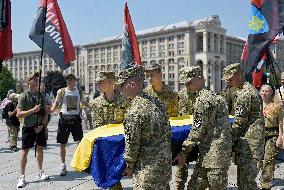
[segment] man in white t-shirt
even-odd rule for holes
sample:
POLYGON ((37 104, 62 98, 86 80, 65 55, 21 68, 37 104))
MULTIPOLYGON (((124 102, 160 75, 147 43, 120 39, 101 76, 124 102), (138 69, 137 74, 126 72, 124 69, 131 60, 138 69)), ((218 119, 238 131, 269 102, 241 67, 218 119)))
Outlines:
POLYGON ((76 78, 74 74, 70 74, 65 77, 67 83, 67 87, 62 89, 58 90, 57 95, 51 109, 52 113, 59 105, 60 109, 60 114, 59 112, 60 117, 58 125, 57 138, 57 143, 60 143, 60 154, 62 163, 62 167, 60 172, 60 176, 64 176, 68 174, 67 173, 65 161, 66 150, 65 148, 71 131, 74 140, 78 145, 83 137, 83 132, 81 123, 82 121, 80 115, 80 102, 87 107, 90 108, 90 107, 86 101, 83 96, 81 96, 79 91, 76 86, 76 78))

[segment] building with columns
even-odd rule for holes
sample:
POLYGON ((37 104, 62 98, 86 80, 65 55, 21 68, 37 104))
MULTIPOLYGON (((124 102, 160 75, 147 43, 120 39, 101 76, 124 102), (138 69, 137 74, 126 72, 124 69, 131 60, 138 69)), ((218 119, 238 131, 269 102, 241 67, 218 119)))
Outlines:
MULTIPOLYGON (((177 91, 181 88, 179 81, 179 70, 185 66, 194 65, 199 65, 203 68, 203 72, 206 79, 206 86, 219 93, 225 84, 221 81, 222 75, 222 69, 228 64, 240 61, 242 50, 245 40, 240 38, 227 35, 226 30, 222 26, 218 15, 214 15, 211 17, 191 22, 187 21, 136 31, 141 57, 144 66, 152 62, 160 63, 162 65, 163 79, 171 88, 177 91)), ((120 70, 121 54, 121 42, 122 34, 116 36, 103 39, 96 42, 76 47, 77 58, 72 64, 64 73, 73 73, 79 78, 81 83, 85 88, 86 93, 90 93, 94 91, 95 87, 95 78, 98 73, 103 70, 113 70, 118 74, 120 70)), ((7 66, 17 80, 24 80, 29 73, 39 70, 39 66, 40 50, 31 52, 15 53, 13 59, 4 62, 4 66, 7 66)), ((44 59, 43 73, 52 70, 59 70, 58 66, 46 55, 44 59)))

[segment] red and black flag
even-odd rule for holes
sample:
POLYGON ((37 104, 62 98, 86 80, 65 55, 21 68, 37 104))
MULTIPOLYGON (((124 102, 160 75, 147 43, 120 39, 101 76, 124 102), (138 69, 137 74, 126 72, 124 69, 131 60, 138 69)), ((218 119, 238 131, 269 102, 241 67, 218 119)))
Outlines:
POLYGON ((126 69, 135 65, 141 65, 141 60, 139 48, 136 35, 135 33, 134 26, 133 26, 127 3, 125 3, 124 14, 124 30, 122 40, 122 61, 120 66, 122 71, 123 70, 126 69))
POLYGON ((39 9, 38 9, 36 17, 33 23, 29 37, 32 40, 50 56, 61 69, 65 70, 71 65, 70 62, 76 59, 74 47, 66 26, 61 13, 57 0, 41 0, 39 9), (44 43, 42 43, 43 37, 44 39, 44 43), (43 30, 44 26, 46 28, 43 30))
POLYGON ((249 24, 248 48, 248 63, 252 65, 251 72, 254 71, 257 65, 261 60, 262 56, 268 51, 270 45, 273 41, 277 35, 283 32, 284 20, 284 0, 251 0, 251 14, 249 24))
POLYGON ((13 57, 12 48, 12 39, 11 20, 11 4, 10 0, 0 0, 0 61, 1 61, 12 58, 13 57))

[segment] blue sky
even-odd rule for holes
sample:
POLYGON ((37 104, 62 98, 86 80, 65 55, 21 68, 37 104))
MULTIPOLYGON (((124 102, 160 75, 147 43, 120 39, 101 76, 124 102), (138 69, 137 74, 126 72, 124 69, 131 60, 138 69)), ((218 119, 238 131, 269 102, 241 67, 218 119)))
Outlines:
MULTIPOLYGON (((227 29, 227 34, 246 38, 248 33, 248 22, 250 7, 250 0, 127 0, 135 30, 145 29, 151 27, 174 23, 186 20, 191 21, 204 18, 216 14, 220 16, 223 27, 227 29)), ((58 0, 63 16, 74 44, 82 45, 95 42, 100 39, 122 33, 123 11, 125 0, 58 0)), ((29 32, 39 4, 39 0, 12 0, 12 18, 13 40, 13 48, 14 52, 20 52, 34 50, 40 50, 28 37, 29 32)))

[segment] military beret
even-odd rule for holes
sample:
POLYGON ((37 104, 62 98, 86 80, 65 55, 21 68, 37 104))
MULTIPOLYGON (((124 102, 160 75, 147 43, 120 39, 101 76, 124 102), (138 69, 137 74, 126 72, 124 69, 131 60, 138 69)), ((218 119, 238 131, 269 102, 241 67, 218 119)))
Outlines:
POLYGON ((31 79, 35 77, 39 77, 39 72, 35 72, 35 73, 29 75, 26 79, 26 81, 30 81, 31 79))
POLYGON ((101 71, 101 73, 100 71, 96 77, 95 81, 98 82, 100 82, 106 79, 115 79, 115 72, 113 71, 101 71))
POLYGON ((159 70, 160 72, 162 70, 162 66, 160 64, 154 63, 150 63, 149 65, 145 67, 145 70, 146 72, 149 71, 159 70))
POLYGON ((135 66, 129 68, 121 71, 119 74, 119 75, 115 84, 117 85, 121 85, 128 79, 135 77, 144 77, 144 71, 143 67, 139 65, 135 65, 135 66))
POLYGON ((202 76, 202 68, 199 66, 187 66, 189 67, 185 67, 180 70, 180 82, 185 84, 191 81, 192 79, 193 78, 198 76, 202 76))
POLYGON ((240 71, 241 68, 240 63, 233 63, 235 64, 231 64, 227 66, 223 69, 223 80, 227 80, 234 76, 238 71, 240 71))

